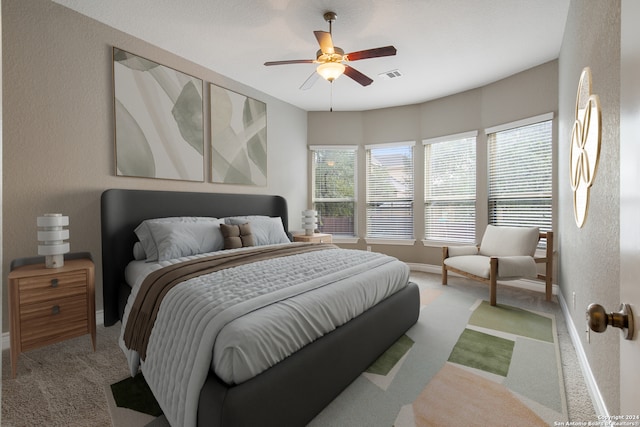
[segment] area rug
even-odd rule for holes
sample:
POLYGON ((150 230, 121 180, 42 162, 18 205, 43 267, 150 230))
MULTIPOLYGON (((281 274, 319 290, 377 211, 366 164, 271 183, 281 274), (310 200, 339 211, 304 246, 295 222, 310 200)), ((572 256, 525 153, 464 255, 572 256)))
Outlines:
MULTIPOLYGON (((421 310, 418 322, 345 390, 308 425, 313 427, 346 426, 383 426, 406 427, 435 426, 548 426, 568 419, 555 318, 553 314, 531 311, 503 304, 492 307, 488 302, 452 288, 421 285, 421 310)), ((135 427, 147 425, 163 425, 163 417, 155 414, 134 422, 130 417, 119 418, 113 414, 124 409, 116 407, 112 398, 110 408, 114 427, 135 427)), ((131 396, 124 399, 124 406, 137 399, 131 396)), ((138 414, 140 409, 126 409, 138 414)), ((115 391, 116 399, 121 392, 115 391)))

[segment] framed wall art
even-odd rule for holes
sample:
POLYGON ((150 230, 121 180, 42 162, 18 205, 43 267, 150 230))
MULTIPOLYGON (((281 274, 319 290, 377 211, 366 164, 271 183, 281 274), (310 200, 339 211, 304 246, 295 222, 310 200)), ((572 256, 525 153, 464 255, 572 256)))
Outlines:
POLYGON ((202 80, 115 47, 113 52, 116 176, 126 176, 196 181, 204 182, 204 150, 202 80))
POLYGON ((210 84, 211 120, 211 157, 212 179, 214 183, 234 184, 263 186, 267 186, 267 112, 265 103, 249 97, 215 85, 210 84))

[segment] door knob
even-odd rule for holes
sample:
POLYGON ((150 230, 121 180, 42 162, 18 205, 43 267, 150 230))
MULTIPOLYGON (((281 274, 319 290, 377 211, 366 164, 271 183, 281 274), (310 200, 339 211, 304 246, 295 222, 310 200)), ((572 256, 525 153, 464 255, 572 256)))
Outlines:
POLYGON ((619 328, 625 333, 625 339, 629 340, 633 339, 634 331, 634 320, 633 313, 629 304, 621 304, 620 308, 618 312, 606 313, 604 307, 599 304, 592 303, 588 306, 586 314, 588 326, 592 331, 600 333, 606 330, 608 325, 619 328))

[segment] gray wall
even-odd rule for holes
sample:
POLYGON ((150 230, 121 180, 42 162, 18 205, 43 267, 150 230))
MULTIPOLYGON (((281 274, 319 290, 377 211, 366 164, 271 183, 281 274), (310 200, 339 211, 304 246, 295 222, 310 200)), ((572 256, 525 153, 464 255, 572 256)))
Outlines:
POLYGON ((619 414, 619 334, 612 330, 602 334, 591 334, 591 343, 586 343, 585 328, 585 310, 589 303, 596 302, 602 304, 608 311, 617 310, 620 303, 619 286, 619 199, 620 57, 620 2, 616 0, 603 1, 571 0, 564 37, 559 59, 559 146, 558 157, 559 191, 558 195, 559 263, 559 283, 582 342, 586 355, 610 414, 619 414), (577 227, 573 218, 572 192, 569 183, 569 162, 570 133, 573 124, 577 86, 582 69, 587 66, 591 68, 593 80, 592 92, 599 95, 602 108, 602 141, 599 166, 591 192, 590 206, 586 222, 582 228, 577 227), (572 301, 574 291, 576 303, 574 308, 572 301))
MULTIPOLYGON (((306 161, 306 112, 215 73, 47 0, 2 0, 3 128, 3 270, 7 273, 10 260, 37 254, 36 216, 48 212, 62 212, 70 216, 70 241, 72 251, 91 251, 97 266, 96 308, 102 308, 102 298, 99 201, 101 192, 109 187, 208 192, 229 192, 279 194, 288 199, 292 230, 300 225, 294 221, 307 203, 306 161), (205 80, 205 180, 210 182, 209 161, 210 122, 207 118, 209 107, 207 84, 211 82, 267 103, 268 125, 268 185, 264 187, 236 186, 124 177, 115 177, 112 75, 112 45, 205 80)), ((8 330, 6 273, 3 277, 3 332, 8 330)))
MULTIPOLYGON (((480 88, 421 104, 360 112, 309 112, 308 117, 308 145, 357 145, 401 141, 415 141, 414 161, 415 173, 415 200, 423 200, 423 176, 424 152, 422 144, 423 139, 478 130, 477 159, 478 183, 487 182, 486 136, 483 129, 493 126, 550 112, 557 113, 558 91, 557 87, 558 65, 556 60, 547 63, 480 88)), ((406 262, 440 265, 442 253, 441 246, 424 246, 421 241, 424 233, 424 208, 419 202, 414 207, 414 220, 416 243, 412 246, 372 245, 372 249, 395 256, 406 262)), ((358 232, 360 237, 365 236, 365 150, 360 148, 358 162, 358 232)), ((477 236, 482 236, 487 219, 486 206, 479 205, 477 236)), ((367 244, 361 238, 357 244, 343 246, 365 249, 367 244)), ((479 200, 486 200, 486 192, 479 183, 479 200)))

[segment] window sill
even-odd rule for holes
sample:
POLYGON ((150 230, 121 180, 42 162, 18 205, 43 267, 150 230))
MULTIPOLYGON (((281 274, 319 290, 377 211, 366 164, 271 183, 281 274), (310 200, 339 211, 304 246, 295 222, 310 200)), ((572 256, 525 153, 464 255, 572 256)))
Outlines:
POLYGON ((339 236, 333 235, 332 239, 333 243, 344 244, 356 244, 359 242, 359 238, 357 237, 339 236))
POLYGON ((422 242, 423 246, 428 247, 443 247, 448 246, 446 247, 453 246, 472 246, 476 245, 475 243, 471 242, 466 243, 462 242, 452 242, 444 241, 426 240, 422 240, 422 242))
POLYGON ((415 239, 396 239, 374 238, 365 238, 366 243, 369 244, 391 245, 410 246, 414 245, 416 241, 415 239))

